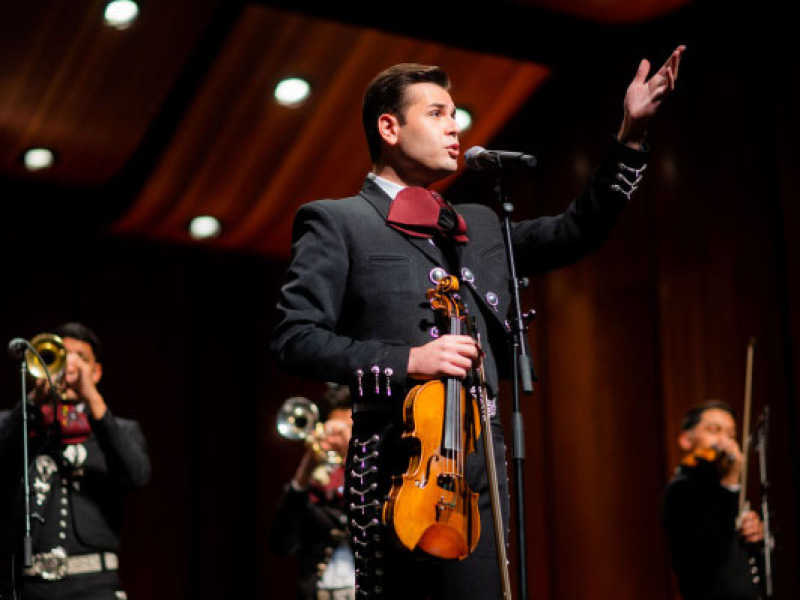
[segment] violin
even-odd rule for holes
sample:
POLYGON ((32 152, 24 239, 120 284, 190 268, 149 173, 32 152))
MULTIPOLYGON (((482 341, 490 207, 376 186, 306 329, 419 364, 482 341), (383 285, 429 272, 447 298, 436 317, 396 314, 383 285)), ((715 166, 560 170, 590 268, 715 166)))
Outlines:
POLYGON ((730 456, 725 452, 715 447, 709 447, 707 448, 697 448, 682 458, 680 464, 685 467, 692 468, 700 467, 703 464, 713 464, 722 467, 726 462, 730 460, 730 456))
MULTIPOLYGON (((480 535, 480 520, 477 503, 478 495, 470 489, 465 477, 465 462, 468 454, 474 452, 480 428, 477 403, 471 395, 466 395, 460 379, 446 376, 443 380, 433 380, 412 388, 404 400, 405 440, 410 440, 413 449, 406 472, 394 478, 383 517, 399 543, 410 551, 418 550, 428 556, 443 559, 464 559, 476 548, 480 535)), ((458 294, 459 286, 457 277, 447 275, 427 295, 432 308, 443 318, 449 320, 449 333, 461 334, 466 312, 458 294)))

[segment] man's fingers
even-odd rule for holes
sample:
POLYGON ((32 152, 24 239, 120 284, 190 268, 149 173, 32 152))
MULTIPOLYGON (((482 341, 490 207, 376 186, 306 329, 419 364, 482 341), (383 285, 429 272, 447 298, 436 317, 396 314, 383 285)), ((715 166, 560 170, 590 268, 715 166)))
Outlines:
POLYGON ((445 336, 442 338, 444 347, 448 350, 456 353, 462 356, 466 356, 470 358, 475 358, 478 356, 479 352, 477 344, 474 339, 468 336, 445 336))
POLYGON ((644 83, 650 70, 650 62, 646 59, 642 59, 635 75, 634 80, 635 83, 644 83))

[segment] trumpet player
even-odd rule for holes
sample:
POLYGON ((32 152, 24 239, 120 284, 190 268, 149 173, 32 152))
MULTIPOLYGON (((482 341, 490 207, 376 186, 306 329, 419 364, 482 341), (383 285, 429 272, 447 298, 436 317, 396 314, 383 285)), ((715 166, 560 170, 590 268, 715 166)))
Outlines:
POLYGON ((45 378, 39 378, 30 388, 27 400, 30 419, 29 438, 29 493, 31 513, 32 566, 24 567, 22 557, 23 522, 22 459, 22 412, 20 406, 0 412, 0 540, 2 547, 3 576, 0 598, 11 597, 11 587, 27 600, 52 598, 94 600, 126 597, 118 576, 118 552, 123 500, 127 491, 145 484, 150 476, 150 462, 143 434, 137 422, 115 417, 98 388, 103 373, 100 340, 90 328, 80 323, 67 323, 53 330, 52 343, 58 347, 59 365, 52 365, 55 395, 45 378))
POLYGON ((355 598, 355 572, 353 555, 349 545, 349 537, 344 501, 344 472, 341 459, 346 456, 352 425, 349 391, 347 387, 330 384, 325 399, 330 412, 315 439, 307 439, 307 448, 292 478, 286 486, 270 530, 270 547, 277 554, 297 556, 298 564, 297 598, 301 600, 351 600, 355 598), (330 460, 332 456, 339 457, 337 461, 330 460))

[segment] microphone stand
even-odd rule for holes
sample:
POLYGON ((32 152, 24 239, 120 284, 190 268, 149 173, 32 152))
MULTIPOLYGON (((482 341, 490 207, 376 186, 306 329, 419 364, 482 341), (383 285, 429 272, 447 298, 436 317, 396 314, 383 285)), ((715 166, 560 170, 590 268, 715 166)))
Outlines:
POLYGON ((513 459, 516 483, 515 490, 516 507, 518 592, 520 600, 527 600, 527 584, 524 479, 523 465, 525 456, 524 430, 520 404, 519 386, 527 395, 533 392, 531 359, 528 352, 525 334, 527 330, 526 320, 522 315, 520 296, 521 281, 517 278, 511 232, 511 217, 514 207, 508 198, 506 186, 505 172, 501 169, 495 189, 503 217, 502 222, 503 235, 510 277, 512 319, 509 340, 512 350, 512 409, 511 418, 513 445, 513 459))
POLYGON ((23 460, 23 502, 24 506, 23 563, 25 568, 31 567, 33 563, 33 557, 31 527, 30 486, 29 475, 29 422, 27 392, 27 367, 25 353, 29 351, 36 356, 49 382, 51 394, 53 394, 55 404, 55 391, 49 369, 39 353, 28 341, 21 338, 14 338, 9 345, 9 351, 12 357, 20 361, 20 383, 21 397, 20 401, 22 416, 23 460))
POLYGON ((774 539, 770 525, 770 516, 767 497, 767 492, 769 484, 767 473, 767 463, 766 459, 768 431, 769 407, 765 406, 759 421, 755 446, 758 454, 761 490, 761 509, 764 532, 763 537, 764 571, 764 583, 765 595, 768 599, 773 597, 772 551, 774 547, 774 539))
POLYGON ((20 385, 21 395, 20 402, 22 417, 23 460, 23 497, 24 523, 23 546, 23 563, 25 568, 31 567, 33 562, 31 527, 30 493, 29 472, 29 425, 27 391, 27 369, 25 355, 26 346, 30 346, 25 340, 15 339, 8 345, 11 356, 19 360, 20 372, 20 385))

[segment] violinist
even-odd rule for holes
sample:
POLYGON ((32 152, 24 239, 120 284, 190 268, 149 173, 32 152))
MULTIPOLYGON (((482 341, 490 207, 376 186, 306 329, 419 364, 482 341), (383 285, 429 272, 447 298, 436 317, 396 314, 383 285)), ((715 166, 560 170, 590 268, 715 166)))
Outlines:
MULTIPOLYGON (((405 398, 415 385, 432 379, 463 380, 480 362, 486 374, 485 406, 490 416, 504 526, 507 530, 509 507, 503 436, 495 402, 500 378, 508 375, 509 355, 505 323, 510 303, 510 280, 499 219, 492 208, 479 204, 452 205, 427 188, 457 171, 461 148, 448 76, 439 67, 405 63, 381 71, 367 87, 362 108, 362 121, 372 164, 359 193, 346 199, 313 201, 300 208, 295 218, 291 261, 278 303, 278 319, 271 346, 281 366, 296 375, 349 384, 353 403, 353 434, 348 455, 346 488, 356 566, 357 598, 493 600, 502 594, 485 460, 479 451, 468 455, 462 480, 445 479, 435 482, 454 490, 465 479, 476 494, 481 532, 475 549, 466 559, 442 561, 418 560, 414 553, 398 546, 382 515, 393 478, 409 467, 409 447, 403 443, 405 398), (426 293, 449 274, 459 278, 465 309, 474 321, 474 336, 440 327, 426 293)), ((606 155, 584 191, 561 215, 516 223, 512 234, 520 276, 557 268, 583 257, 603 243, 643 174, 647 153, 643 137, 661 102, 674 88, 683 47, 679 47, 651 77, 649 61, 643 60, 625 95, 623 121, 606 155)))
POLYGON ((117 417, 109 407, 98 387, 103 374, 100 340, 87 325, 72 321, 51 331, 62 339, 65 352, 65 366, 60 376, 55 376, 55 394, 51 393, 47 380, 40 377, 31 387, 28 398, 29 430, 29 469, 33 563, 28 569, 22 566, 23 520, 22 462, 22 412, 20 406, 0 412, 0 541, 3 559, 10 568, 4 573, 6 594, 12 586, 27 600, 56 598, 90 600, 126 597, 118 575, 118 556, 124 499, 127 492, 146 483, 150 476, 150 462, 143 434, 137 422, 117 417))
POLYGON ((673 567, 684 600, 754 600, 761 597, 758 557, 753 548, 763 537, 763 525, 757 513, 748 509, 739 515, 739 495, 741 484, 742 453, 736 438, 736 419, 732 408, 724 402, 712 400, 691 409, 686 413, 678 440, 685 457, 664 494, 662 522, 668 541, 673 567))

